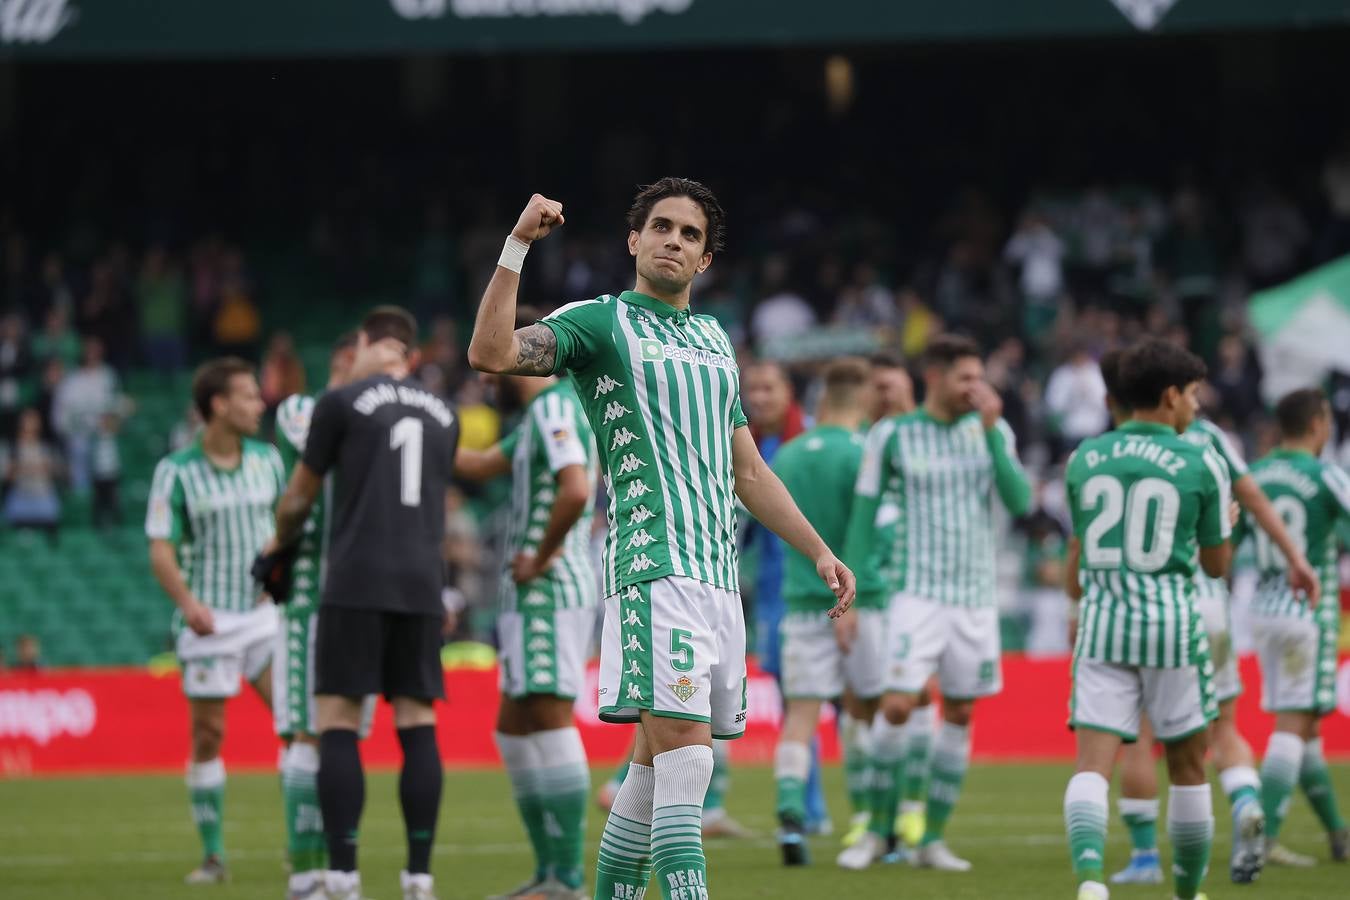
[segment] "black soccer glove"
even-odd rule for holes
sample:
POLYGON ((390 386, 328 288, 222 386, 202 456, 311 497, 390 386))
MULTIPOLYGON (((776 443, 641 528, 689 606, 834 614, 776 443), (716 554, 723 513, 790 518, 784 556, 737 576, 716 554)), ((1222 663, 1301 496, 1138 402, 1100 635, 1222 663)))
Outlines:
POLYGON ((251 567, 251 575, 262 586, 262 590, 270 596, 277 604, 286 604, 291 598, 294 565, 298 555, 299 541, 288 546, 279 548, 270 553, 259 553, 251 567))

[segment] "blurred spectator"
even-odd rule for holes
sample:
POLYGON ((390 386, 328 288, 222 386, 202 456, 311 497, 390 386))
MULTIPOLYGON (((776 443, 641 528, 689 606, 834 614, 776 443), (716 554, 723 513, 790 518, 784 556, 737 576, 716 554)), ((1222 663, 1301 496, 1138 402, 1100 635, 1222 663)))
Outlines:
POLYGON ((189 403, 182 416, 172 427, 168 436, 168 448, 170 453, 183 449, 194 442, 202 425, 201 416, 194 403, 189 403))
POLYGON ((1142 204, 1134 203, 1124 207, 1116 245, 1113 250, 1110 271, 1107 278, 1106 286, 1116 312, 1132 319, 1140 318, 1154 295, 1153 248, 1154 238, 1153 227, 1142 204))
POLYGON ((219 290, 219 300, 212 319, 213 342, 218 353, 238 355, 246 359, 256 359, 262 329, 261 314, 253 296, 252 286, 245 270, 242 253, 232 247, 223 254, 219 290))
POLYGON ((788 287, 788 262, 786 257, 776 255, 768 258, 764 265, 764 288, 768 295, 755 307, 750 324, 751 336, 760 352, 777 341, 793 338, 808 333, 817 323, 817 315, 801 294, 788 287))
POLYGON ((460 441, 463 446, 474 449, 486 449, 498 441, 502 432, 501 413, 488 402, 484 383, 482 377, 471 377, 464 382, 456 396, 455 401, 459 413, 460 427, 460 441))
MULTIPOLYGON (((445 503, 446 524, 443 548, 443 557, 445 562, 447 586, 469 601, 491 607, 493 601, 483 599, 491 596, 490 592, 484 593, 484 567, 485 557, 477 523, 466 507, 464 495, 455 487, 447 491, 445 503)), ((458 630, 462 632, 468 623, 461 617, 458 630)))
POLYGON ((907 358, 914 359, 918 358, 926 348, 930 338, 943 330, 943 322, 930 308, 914 288, 908 287, 900 291, 898 298, 901 320, 900 349, 907 358))
POLYGON ((117 276, 115 266, 106 258, 96 263, 91 269, 90 286, 79 308, 78 329, 82 335, 96 338, 101 342, 103 358, 114 365, 125 366, 134 355, 131 340, 134 333, 134 322, 129 313, 126 296, 117 276))
POLYGON ((122 473, 121 457, 118 442, 120 419, 115 413, 109 412, 100 417, 98 429, 93 439, 92 460, 91 467, 94 491, 93 512, 93 523, 98 529, 123 523, 119 494, 119 485, 122 473))
POLYGON ((46 314, 42 331, 34 335, 31 342, 31 349, 34 359, 41 363, 57 358, 65 367, 75 366, 80 357, 80 339, 70 327, 70 312, 68 307, 54 305, 46 314))
POLYGON ((893 327, 899 323, 899 313, 894 295, 881 281, 877 269, 869 263, 861 263, 855 268, 853 280, 840 292, 833 317, 836 324, 858 327, 893 327))
POLYGON ((20 414, 17 435, 12 447, 4 475, 7 488, 3 509, 4 519, 11 527, 45 531, 53 545, 57 544, 61 510, 60 500, 56 487, 60 466, 57 454, 42 438, 40 416, 30 409, 20 414))
POLYGON ((1237 429, 1245 431, 1251 423, 1253 416, 1264 409, 1260 388, 1261 374, 1255 357, 1239 334, 1227 334, 1219 343, 1217 364, 1210 376, 1210 383, 1218 394, 1219 406, 1232 420, 1237 429))
POLYGON ((11 313, 0 318, 0 441, 7 441, 13 437, 19 410, 31 400, 26 383, 34 364, 29 351, 23 318, 18 313, 11 313))
POLYGON ((1211 361, 1217 344, 1219 290, 1221 269, 1219 243, 1205 206, 1204 198, 1193 188, 1183 188, 1173 200, 1173 224, 1160 240, 1156 252, 1157 267, 1178 306, 1192 343, 1191 349, 1211 361))
POLYGON ((101 339, 91 335, 85 339, 81 366, 65 376, 56 392, 51 413, 53 426, 63 443, 68 462, 72 489, 79 494, 87 493, 91 485, 91 457, 92 441, 103 415, 118 412, 118 381, 115 372, 104 360, 104 348, 101 339))
POLYGON ((1063 565, 1066 553, 1066 533, 1062 524, 1039 503, 1034 511, 1017 523, 1024 547, 1020 604, 1029 617, 1025 651, 1031 655, 1052 655, 1068 652, 1067 606, 1063 590, 1063 565))
POLYGON ((293 339, 287 331, 279 331, 272 336, 261 366, 260 381, 261 394, 270 416, 279 404, 291 395, 304 393, 307 373, 296 351, 293 339))
POLYGON ((180 269, 171 261, 165 247, 157 244, 147 252, 136 287, 136 298, 145 358, 151 367, 162 374, 170 374, 185 368, 187 361, 186 337, 188 304, 187 290, 180 269))
POLYGON ((1269 184, 1252 186, 1243 200, 1240 215, 1242 230, 1242 250, 1245 272, 1253 288, 1262 288, 1281 283, 1295 274, 1310 238, 1309 229, 1302 215, 1286 195, 1269 184))
POLYGON ((44 441, 55 443, 60 441, 53 418, 53 411, 56 395, 65 377, 66 369, 60 358, 51 358, 43 365, 34 407, 40 416, 42 424, 42 434, 44 441))
POLYGON ((49 252, 43 259, 41 273, 41 285, 37 293, 36 301, 31 305, 30 312, 35 321, 44 317, 53 309, 61 308, 68 313, 74 308, 74 295, 68 279, 62 257, 57 252, 49 252))
POLYGON ((458 388, 463 379, 459 363, 461 358, 456 325, 451 317, 441 316, 432 320, 429 336, 421 348, 421 360, 417 373, 418 378, 431 392, 450 397, 458 388))
POLYGON ((1080 344, 1073 349, 1069 358, 1052 372, 1045 391, 1045 403, 1052 435, 1052 460, 1059 460, 1086 438, 1102 433, 1110 424, 1108 411, 1105 403, 1106 389, 1098 364, 1088 353, 1084 345, 1080 344))
POLYGON ((35 635, 29 634, 19 635, 16 644, 16 655, 15 662, 13 667, 14 671, 27 672, 37 672, 41 667, 41 647, 39 639, 35 635))
POLYGON ((1020 270, 1019 284, 1023 302, 1022 331, 1023 335, 1038 335, 1047 330, 1057 314, 1060 296, 1064 287, 1063 261, 1066 251, 1065 243, 1058 237, 1042 214, 1033 209, 1024 213, 1017 230, 1012 236, 1004 250, 1004 259, 1020 270))

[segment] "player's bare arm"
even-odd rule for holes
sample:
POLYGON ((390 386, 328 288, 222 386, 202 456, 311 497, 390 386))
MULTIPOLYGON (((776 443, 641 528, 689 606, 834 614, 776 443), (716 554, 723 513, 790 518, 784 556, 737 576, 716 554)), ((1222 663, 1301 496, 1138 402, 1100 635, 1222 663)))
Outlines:
POLYGON ((481 299, 468 352, 469 362, 476 370, 498 374, 545 375, 553 371, 556 358, 556 338, 547 326, 535 325, 515 330, 517 298, 520 281, 519 268, 530 245, 564 223, 561 203, 535 193, 521 214, 508 239, 508 245, 481 299))
POLYGON ((322 488, 323 478, 316 474, 302 461, 296 465, 287 489, 278 503, 276 514, 276 528, 275 537, 268 549, 288 546, 300 538, 304 524, 314 502, 322 488))
POLYGON ((502 451, 499 444, 485 450, 477 450, 461 447, 456 450, 453 472, 456 477, 476 482, 484 482, 510 473, 511 462, 502 451))
POLYGON ((1233 486, 1234 496, 1244 509, 1250 512, 1259 527, 1268 534, 1288 562, 1288 581, 1293 590, 1304 595, 1309 603, 1316 603, 1320 598, 1321 586, 1316 574, 1303 553, 1290 536, 1282 519, 1252 476, 1248 474, 1237 479, 1233 486))
POLYGON ((734 431, 732 445, 733 468, 737 495, 754 517, 802 554, 816 561, 817 572, 840 602, 828 612, 831 618, 838 618, 851 607, 856 595, 856 583, 854 575, 834 554, 802 514, 781 481, 763 459, 747 427, 741 426, 734 431))
POLYGON ((567 535, 582 516, 591 499, 591 490, 585 467, 580 465, 571 465, 563 468, 557 473, 555 498, 544 534, 534 553, 520 553, 513 561, 513 580, 519 585, 544 575, 557 559, 567 535))
POLYGON ((1080 580, 1080 565, 1081 543, 1075 535, 1068 539, 1064 567, 1064 589, 1070 600, 1076 603, 1082 599, 1083 591, 1080 580))
POLYGON ((208 635, 214 632, 214 622, 211 610, 193 596, 182 574, 176 549, 170 541, 161 539, 151 539, 149 552, 151 569, 161 587, 182 613, 185 623, 197 635, 208 635))
POLYGON ((1203 571, 1212 578, 1219 578, 1227 576, 1234 549, 1229 541, 1225 541, 1217 545, 1209 547, 1201 547, 1199 551, 1200 564, 1203 571))

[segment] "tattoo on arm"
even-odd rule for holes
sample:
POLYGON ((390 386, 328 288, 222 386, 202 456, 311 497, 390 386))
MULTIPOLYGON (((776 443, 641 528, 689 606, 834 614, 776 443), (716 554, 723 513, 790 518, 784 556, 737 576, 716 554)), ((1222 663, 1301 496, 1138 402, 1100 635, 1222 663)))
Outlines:
POLYGON ((516 336, 519 346, 519 350, 511 370, 511 374, 524 375, 548 375, 554 371, 557 349, 557 338, 551 328, 542 324, 535 324, 518 330, 516 336))

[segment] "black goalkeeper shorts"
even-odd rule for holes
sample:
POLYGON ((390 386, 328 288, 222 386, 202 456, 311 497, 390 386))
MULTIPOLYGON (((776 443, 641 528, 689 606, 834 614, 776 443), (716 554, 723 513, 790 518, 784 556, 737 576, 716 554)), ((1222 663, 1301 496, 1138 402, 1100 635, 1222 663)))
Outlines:
POLYGON ((347 608, 323 604, 319 608, 316 641, 316 694, 357 698, 377 693, 387 698, 406 697, 430 701, 446 697, 440 656, 443 617, 347 608))

